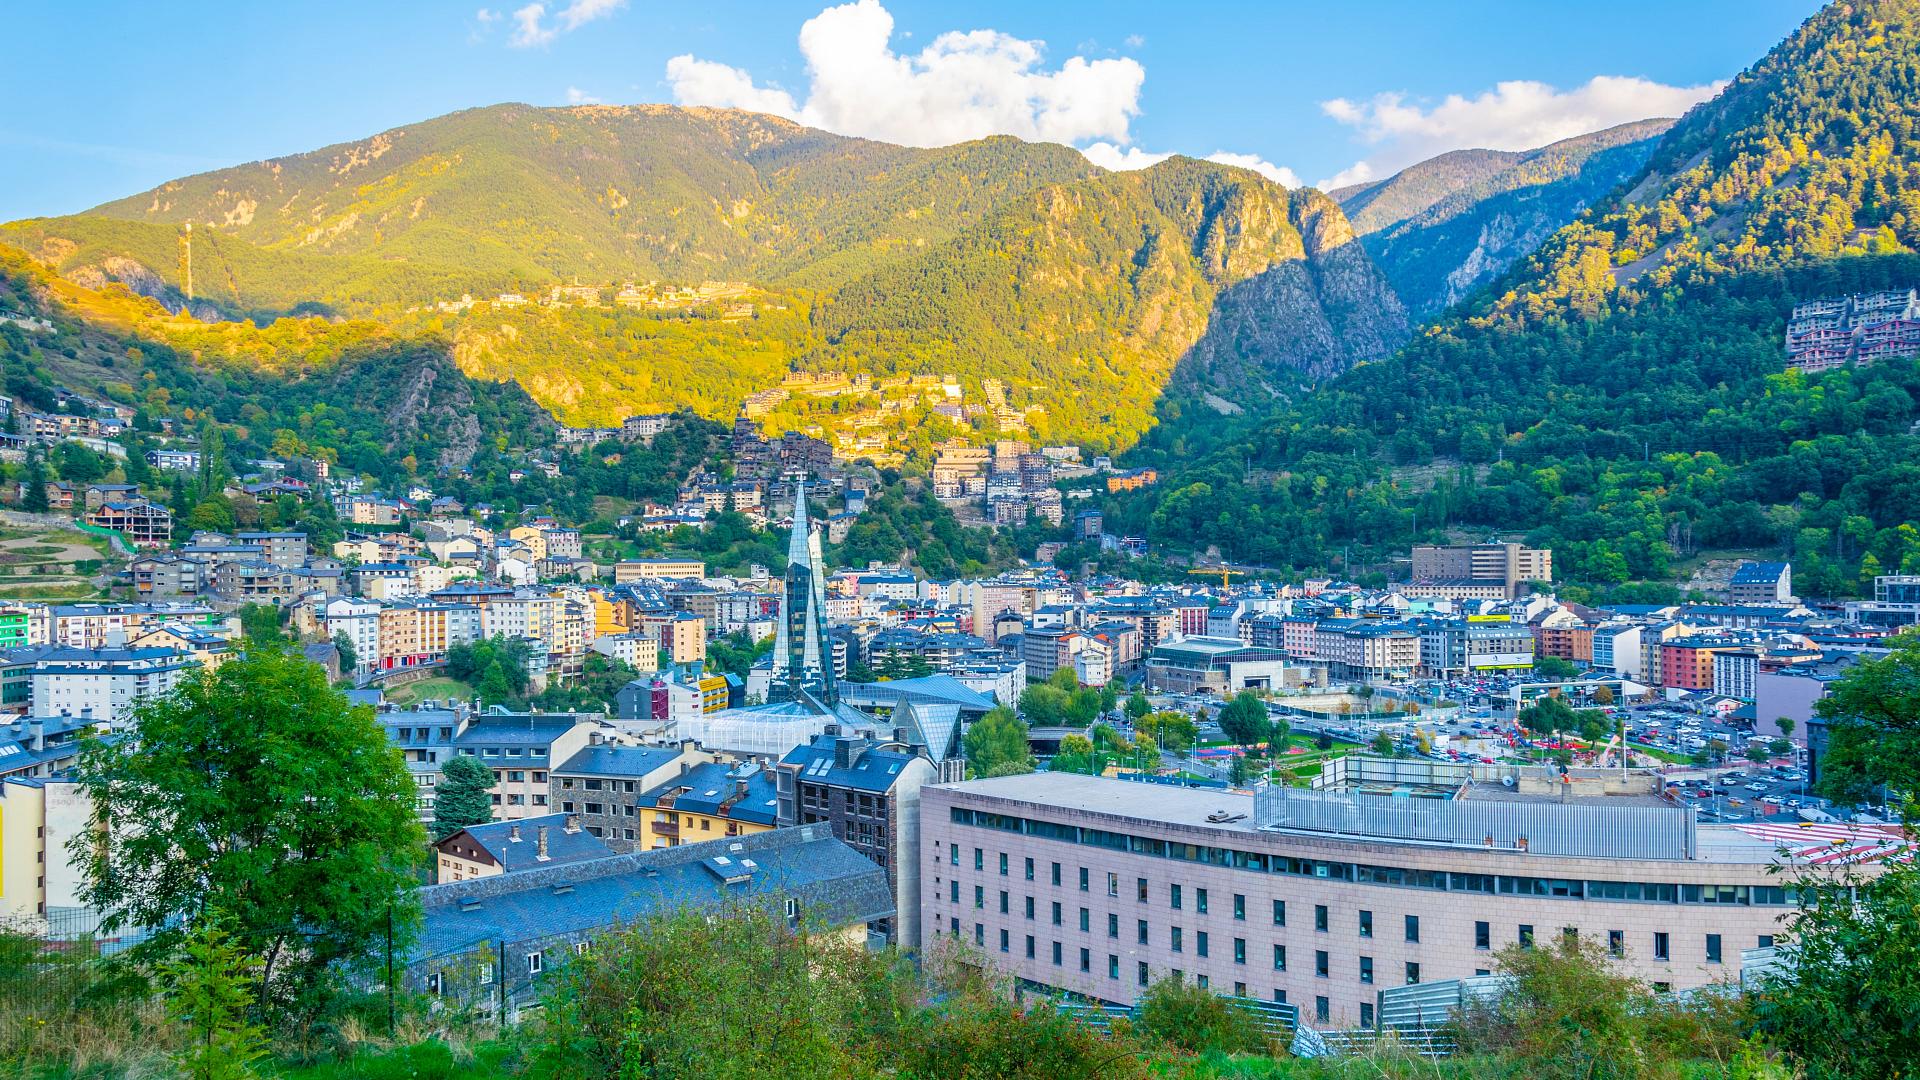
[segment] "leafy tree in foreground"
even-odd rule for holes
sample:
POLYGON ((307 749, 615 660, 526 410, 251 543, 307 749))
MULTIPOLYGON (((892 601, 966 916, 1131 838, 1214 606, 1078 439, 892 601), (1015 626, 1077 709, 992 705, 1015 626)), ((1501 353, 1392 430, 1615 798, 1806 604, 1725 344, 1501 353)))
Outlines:
POLYGON ((351 638, 346 633, 342 632, 335 635, 332 642, 340 656, 340 670, 345 675, 351 675, 358 666, 359 659, 351 638))
POLYGON ((1865 802, 1882 786, 1904 791, 1920 791, 1920 633, 1906 633, 1892 639, 1888 656, 1859 661, 1830 686, 1828 694, 1817 703, 1816 710, 1827 723, 1829 732, 1827 749, 1820 759, 1819 793, 1845 805, 1865 802))
POLYGON ((992 709, 969 727, 963 738, 964 754, 972 772, 978 776, 1008 775, 1034 771, 1028 740, 1028 727, 1010 710, 1003 706, 992 709))
POLYGON ((442 840, 463 828, 492 821, 491 789, 495 782, 494 772, 474 756, 456 753, 443 767, 440 780, 435 789, 433 835, 435 842, 442 840))
POLYGON ((1877 876, 1850 869, 1837 876, 1804 874, 1795 882, 1799 903, 1780 944, 1782 964, 1765 978, 1754 1009, 1760 1031, 1804 1066, 1810 1080, 1905 1076, 1920 1059, 1920 868, 1909 862, 1888 863, 1877 876))
POLYGON ((413 886, 426 839, 414 813, 415 785, 403 760, 368 710, 327 685, 322 668, 281 650, 256 646, 212 671, 199 670, 168 695, 137 702, 122 733, 86 741, 74 770, 108 836, 105 844, 84 833, 74 838, 68 852, 84 870, 84 902, 106 911, 105 929, 157 928, 141 949, 164 956, 183 937, 180 927, 207 910, 224 912, 236 947, 262 963, 263 999, 285 1001, 313 989, 330 965, 364 962, 385 935, 390 911, 403 939, 418 915, 413 886))
POLYGON ((1220 709, 1218 720, 1223 733, 1236 745, 1247 746, 1266 741, 1272 733, 1272 724, 1265 705, 1259 697, 1251 691, 1242 691, 1220 709))

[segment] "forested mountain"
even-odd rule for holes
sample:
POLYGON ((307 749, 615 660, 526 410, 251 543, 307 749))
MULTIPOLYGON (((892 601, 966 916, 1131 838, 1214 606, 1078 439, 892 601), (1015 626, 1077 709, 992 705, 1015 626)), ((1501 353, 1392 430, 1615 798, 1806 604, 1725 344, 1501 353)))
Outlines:
POLYGON ((1667 578, 1694 552, 1717 548, 1790 554, 1803 595, 1852 594, 1876 572, 1920 572, 1920 438, 1914 434, 1920 365, 1904 359, 1810 377, 1783 371, 1782 327, 1796 301, 1854 291, 1920 285, 1920 158, 1913 141, 1920 114, 1920 0, 1877 0, 1828 6, 1710 102, 1690 112, 1663 139, 1639 174, 1517 266, 1468 308, 1438 322, 1398 353, 1257 414, 1223 421, 1189 396, 1163 403, 1162 423, 1135 457, 1172 473, 1155 496, 1115 507, 1119 528, 1150 528, 1169 546, 1218 546, 1237 559, 1314 566, 1327 550, 1353 544, 1361 558, 1388 556, 1418 537, 1509 530, 1553 547, 1562 576, 1596 588, 1667 578))
POLYGON ((1128 446, 1151 420, 1152 405, 1171 379, 1233 387, 1325 375, 1384 354, 1406 337, 1406 313, 1332 201, 1313 191, 1290 192, 1247 170, 1177 158, 1135 173, 1105 173, 1071 148, 999 137, 928 150, 831 135, 757 113, 651 106, 546 109, 505 105, 457 113, 325 150, 188 177, 76 216, 0 226, 0 235, 69 280, 98 289, 115 282, 181 311, 191 240, 194 314, 203 319, 315 314, 375 319, 399 333, 446 340, 463 371, 489 379, 514 379, 568 423, 609 423, 630 412, 687 406, 718 419, 795 368, 957 375, 973 394, 995 379, 1035 434, 1104 448, 1128 446), (433 302, 461 296, 648 279, 743 282, 751 318, 707 310, 537 307, 437 311, 433 302))
POLYGON ((1149 423, 1154 402, 1183 359, 1201 386, 1223 377, 1316 375, 1343 369, 1355 359, 1381 356, 1406 338, 1408 324, 1396 298, 1357 246, 1337 205, 1314 190, 1289 191, 1245 170, 1177 157, 1147 169, 1042 189, 926 255, 856 281, 822 306, 816 319, 825 337, 824 363, 870 371, 951 371, 1006 380, 1010 402, 1044 409, 1032 419, 1043 436, 1124 443, 1149 423))
POLYGON ((1499 275, 1596 200, 1639 172, 1672 120, 1656 119, 1621 125, 1524 152, 1462 151, 1419 164, 1343 200, 1368 253, 1377 261, 1404 302, 1417 313, 1431 313, 1452 304, 1499 275))

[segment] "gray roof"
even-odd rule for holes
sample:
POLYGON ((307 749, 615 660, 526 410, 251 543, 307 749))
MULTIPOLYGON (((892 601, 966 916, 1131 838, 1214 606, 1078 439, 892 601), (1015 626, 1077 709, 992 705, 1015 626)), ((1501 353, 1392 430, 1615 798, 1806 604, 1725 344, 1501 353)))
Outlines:
POLYGON ((829 823, 815 824, 432 886, 419 890, 425 919, 409 963, 456 954, 493 942, 521 943, 557 938, 582 938, 605 928, 683 909, 710 909, 734 903, 779 904, 786 899, 798 899, 802 918, 840 927, 890 918, 896 910, 884 870, 836 838, 829 823))
POLYGON ((596 745, 583 748, 551 771, 562 773, 625 777, 638 779, 676 760, 680 755, 680 749, 596 745))
MULTIPOLYGON (((604 841, 583 829, 567 832, 568 814, 550 814, 516 821, 502 821, 470 826, 461 831, 497 861, 504 871, 511 873, 547 866, 604 858, 615 853, 604 841), (539 859, 539 838, 542 827, 546 830, 547 859, 539 859)), ((442 845, 455 838, 450 836, 442 845)))

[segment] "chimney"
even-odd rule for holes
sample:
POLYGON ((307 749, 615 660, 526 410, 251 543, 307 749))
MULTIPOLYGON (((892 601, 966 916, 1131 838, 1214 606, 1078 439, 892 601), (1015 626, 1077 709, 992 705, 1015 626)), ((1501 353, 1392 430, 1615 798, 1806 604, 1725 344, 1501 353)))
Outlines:
POLYGON ((834 758, 835 766, 842 769, 851 767, 857 756, 858 739, 850 737, 836 738, 835 745, 834 758))
POLYGON ((836 723, 830 723, 824 726, 823 734, 836 737, 840 735, 840 726, 836 723))
POLYGON ((548 849, 548 826, 542 825, 537 827, 537 847, 536 860, 541 861, 549 860, 548 849))
POLYGON ((577 814, 568 814, 565 819, 565 831, 569 834, 577 833, 581 830, 577 814))
POLYGON ((522 842, 521 830, 519 823, 515 823, 510 826, 509 842, 514 843, 522 842))

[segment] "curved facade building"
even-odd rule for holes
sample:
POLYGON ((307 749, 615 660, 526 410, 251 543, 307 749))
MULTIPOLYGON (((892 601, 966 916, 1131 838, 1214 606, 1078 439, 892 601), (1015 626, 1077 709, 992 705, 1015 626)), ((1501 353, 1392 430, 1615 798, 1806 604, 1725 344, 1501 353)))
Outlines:
POLYGON ((1258 797, 1071 775, 1041 773, 926 788, 921 819, 922 925, 927 934, 957 934, 1024 983, 1127 1005, 1153 980, 1175 972, 1223 992, 1291 1003, 1315 1026, 1368 1026, 1382 988, 1490 973, 1501 948, 1569 932, 1607 945, 1641 978, 1677 990, 1738 978, 1742 951, 1771 945, 1793 907, 1791 890, 1767 868, 1779 861, 1870 861, 1905 843, 1894 833, 1807 836, 1792 826, 1699 826, 1690 808, 1621 805, 1610 799, 1443 800, 1266 789, 1258 797))

